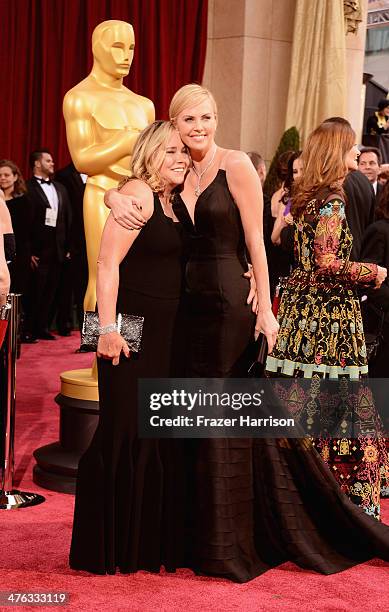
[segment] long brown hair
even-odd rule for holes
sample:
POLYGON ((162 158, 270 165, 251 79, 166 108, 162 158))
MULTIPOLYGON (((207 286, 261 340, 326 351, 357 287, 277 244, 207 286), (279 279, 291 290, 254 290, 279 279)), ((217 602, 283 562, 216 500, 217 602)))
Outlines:
POLYGON ((305 208, 309 201, 316 197, 317 193, 328 190, 343 194, 342 183, 348 172, 346 156, 355 143, 356 135, 348 123, 325 122, 313 131, 308 138, 301 157, 303 168, 303 174, 294 184, 292 192, 292 214, 297 217, 305 208))
POLYGON ((389 220, 389 181, 387 181, 384 186, 382 190, 379 198, 378 205, 376 211, 376 219, 385 219, 389 220))
POLYGON ((0 161, 0 167, 9 167, 12 172, 18 178, 14 184, 13 192, 12 193, 12 197, 14 197, 25 194, 27 192, 27 188, 21 172, 18 166, 11 160, 4 159, 0 161))

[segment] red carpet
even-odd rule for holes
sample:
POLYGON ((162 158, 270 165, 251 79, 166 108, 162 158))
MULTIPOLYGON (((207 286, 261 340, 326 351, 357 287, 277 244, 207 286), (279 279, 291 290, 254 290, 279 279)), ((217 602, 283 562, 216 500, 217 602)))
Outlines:
MULTIPOLYGON (((22 490, 40 492, 46 497, 46 502, 39 506, 16 511, 1 511, 2 552, 0 556, 0 591, 68 592, 71 599, 65 610, 153 611, 242 611, 355 612, 385 611, 389 609, 389 591, 388 566, 379 560, 372 561, 337 575, 328 577, 301 570, 291 563, 287 563, 244 585, 240 585, 221 580, 195 577, 189 570, 182 570, 176 574, 153 575, 143 572, 128 576, 96 576, 70 570, 66 564, 71 532, 73 497, 40 489, 32 483, 33 449, 58 439, 58 409, 53 399, 59 389, 59 373, 64 370, 90 366, 92 356, 73 354, 79 340, 75 333, 72 338, 59 339, 55 342, 41 341, 35 345, 23 345, 22 359, 18 362, 16 461, 16 484, 22 490)), ((389 499, 383 503, 383 518, 389 523, 389 499)), ((24 606, 18 609, 32 610, 37 608, 24 606)))

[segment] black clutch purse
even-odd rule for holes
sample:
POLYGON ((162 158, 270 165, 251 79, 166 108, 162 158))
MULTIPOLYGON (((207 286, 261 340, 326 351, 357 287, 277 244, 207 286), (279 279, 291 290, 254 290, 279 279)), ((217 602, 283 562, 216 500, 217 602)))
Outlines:
MULTIPOLYGON (((144 317, 133 315, 121 314, 119 313, 116 320, 117 330, 127 343, 131 352, 139 352, 141 344, 144 319, 144 317)), ((99 317, 97 312, 85 311, 81 335, 81 345, 87 347, 91 350, 96 351, 99 337, 99 317)))

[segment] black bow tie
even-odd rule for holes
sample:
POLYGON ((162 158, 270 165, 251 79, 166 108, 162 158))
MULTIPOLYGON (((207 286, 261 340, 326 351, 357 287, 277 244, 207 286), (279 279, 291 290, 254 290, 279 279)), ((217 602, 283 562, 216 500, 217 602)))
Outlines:
POLYGON ((37 179, 41 184, 45 184, 49 185, 52 184, 52 181, 49 179, 46 180, 46 179, 41 178, 37 177, 37 179))

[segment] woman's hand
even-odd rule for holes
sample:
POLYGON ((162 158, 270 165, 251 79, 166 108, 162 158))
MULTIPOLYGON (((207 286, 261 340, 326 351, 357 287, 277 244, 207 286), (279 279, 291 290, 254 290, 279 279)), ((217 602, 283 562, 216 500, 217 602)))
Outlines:
POLYGON ((279 209, 278 214, 273 227, 271 238, 272 243, 278 246, 281 242, 280 238, 281 232, 288 224, 284 215, 285 205, 281 203, 279 209))
POLYGON ((112 332, 100 336, 98 341, 97 352, 97 356, 106 359, 112 359, 112 365, 116 366, 119 362, 122 350, 124 354, 128 359, 130 355, 129 348, 123 337, 117 332, 112 332))
POLYGON ((286 216, 285 214, 284 220, 287 225, 293 225, 294 222, 292 214, 289 212, 286 216))
POLYGON ((258 311, 255 329, 255 339, 257 339, 260 333, 264 334, 267 340, 268 348, 268 353, 271 353, 274 347, 279 329, 279 325, 272 311, 270 309, 266 311, 258 311))
POLYGON ((141 230, 147 221, 142 214, 142 207, 141 200, 131 195, 125 195, 114 189, 111 189, 104 194, 104 202, 109 209, 110 207, 114 220, 127 230, 141 230))
POLYGON ((246 302, 249 306, 251 303, 252 311, 253 313, 257 314, 258 308, 258 299, 256 283, 255 278, 251 264, 249 264, 249 269, 243 276, 249 279, 250 283, 250 288, 248 296, 246 302))
POLYGON ((382 266, 377 266, 377 275, 375 281, 375 288, 380 288, 382 284, 385 280, 387 277, 387 268, 381 267, 382 266))

